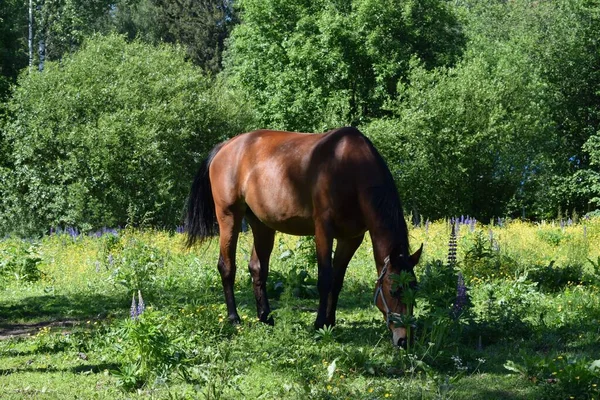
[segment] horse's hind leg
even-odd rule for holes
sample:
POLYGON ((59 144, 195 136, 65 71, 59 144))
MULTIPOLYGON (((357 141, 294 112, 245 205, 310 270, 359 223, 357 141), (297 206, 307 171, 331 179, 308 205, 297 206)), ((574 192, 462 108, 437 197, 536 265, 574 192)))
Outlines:
POLYGON ((234 285, 236 273, 236 261, 235 257, 237 242, 243 216, 243 210, 233 209, 234 208, 224 209, 217 207, 217 217, 219 225, 220 235, 220 254, 218 267, 221 277, 228 314, 228 319, 233 323, 239 323, 240 319, 237 312, 234 294, 234 285))
POLYGON ((251 258, 249 264, 249 270, 252 278, 253 286, 257 309, 257 315, 260 321, 272 325, 273 321, 272 317, 269 317, 270 309, 266 288, 269 269, 269 260, 273 248, 274 242, 275 231, 269 228, 255 218, 249 218, 254 240, 254 244, 251 258))

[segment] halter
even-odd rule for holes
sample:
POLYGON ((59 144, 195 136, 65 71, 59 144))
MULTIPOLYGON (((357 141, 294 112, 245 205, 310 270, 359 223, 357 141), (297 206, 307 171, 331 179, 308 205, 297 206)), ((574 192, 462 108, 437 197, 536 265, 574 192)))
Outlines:
POLYGON ((390 258, 389 256, 384 259, 384 265, 378 278, 376 282, 377 284, 374 299, 375 306, 377 303, 377 299, 380 295, 385 310, 386 316, 386 321, 388 328, 390 325, 390 316, 398 314, 391 312, 383 294, 383 280, 387 272, 390 262, 390 258))

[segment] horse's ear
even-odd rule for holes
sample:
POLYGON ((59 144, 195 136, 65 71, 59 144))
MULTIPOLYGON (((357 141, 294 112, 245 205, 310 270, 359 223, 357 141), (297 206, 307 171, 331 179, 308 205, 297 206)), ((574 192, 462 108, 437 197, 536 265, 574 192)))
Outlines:
POLYGON ((417 264, 419 261, 422 253, 423 245, 422 243, 420 247, 414 254, 413 253, 410 257, 413 266, 417 264))

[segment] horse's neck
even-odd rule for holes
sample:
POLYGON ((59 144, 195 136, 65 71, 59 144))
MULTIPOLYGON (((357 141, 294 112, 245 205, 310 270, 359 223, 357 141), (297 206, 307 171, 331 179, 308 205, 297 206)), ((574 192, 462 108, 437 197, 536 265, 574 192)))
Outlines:
POLYGON ((408 245, 402 245, 401 238, 397 237, 393 233, 382 230, 374 230, 370 232, 374 254, 374 257, 378 273, 381 271, 387 257, 391 255, 392 251, 398 251, 408 245))

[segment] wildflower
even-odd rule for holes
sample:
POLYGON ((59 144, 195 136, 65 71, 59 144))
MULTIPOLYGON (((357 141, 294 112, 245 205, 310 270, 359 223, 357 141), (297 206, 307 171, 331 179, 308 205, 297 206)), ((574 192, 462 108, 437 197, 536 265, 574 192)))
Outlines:
POLYGON ((145 310, 145 304, 141 294, 141 292, 142 291, 138 290, 138 299, 137 314, 138 316, 142 314, 145 310))
POLYGON ((459 317, 464 307, 467 305, 468 301, 467 287, 466 287, 463 276, 461 272, 459 272, 457 278, 457 293, 455 301, 453 307, 453 314, 455 318, 459 317))
POLYGON ((134 293, 132 296, 132 303, 130 309, 130 315, 131 319, 136 320, 138 316, 137 312, 138 308, 136 304, 135 295, 134 293))

